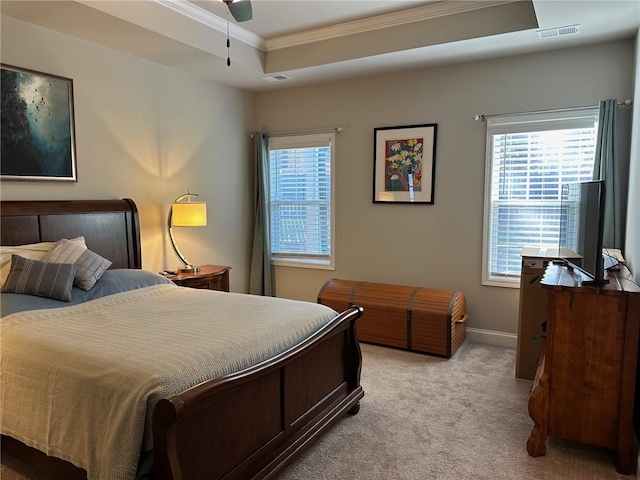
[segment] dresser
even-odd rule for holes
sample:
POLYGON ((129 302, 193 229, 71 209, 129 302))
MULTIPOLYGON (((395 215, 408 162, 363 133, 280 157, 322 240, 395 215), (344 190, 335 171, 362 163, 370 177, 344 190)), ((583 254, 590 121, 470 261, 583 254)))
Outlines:
POLYGON ((196 273, 178 273, 177 275, 169 277, 176 285, 193 288, 215 290, 229 292, 229 270, 232 268, 228 266, 210 265, 203 265, 196 273))
POLYGON ((546 334, 528 405, 534 426, 527 442, 527 450, 533 457, 546 455, 546 437, 551 434, 569 441, 605 447, 617 455, 616 469, 620 473, 629 474, 635 461, 633 438, 633 414, 640 317, 640 289, 627 269, 623 267, 619 272, 608 273, 608 283, 600 286, 583 286, 580 273, 565 266, 549 264, 540 284, 548 291, 548 308, 546 334))

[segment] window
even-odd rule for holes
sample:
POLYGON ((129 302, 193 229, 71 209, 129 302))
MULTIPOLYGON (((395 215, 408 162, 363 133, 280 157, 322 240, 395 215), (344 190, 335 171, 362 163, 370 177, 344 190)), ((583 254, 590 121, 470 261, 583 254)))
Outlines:
POLYGON ((598 107, 566 111, 491 117, 487 119, 487 159, 485 181, 484 240, 483 263, 483 284, 519 287, 522 247, 526 245, 539 245, 557 248, 559 243, 562 184, 592 180, 596 142, 598 107))
POLYGON ((272 264, 304 267, 334 269, 334 177, 333 173, 335 133, 273 137, 269 139, 270 205, 270 227, 272 260, 272 264))

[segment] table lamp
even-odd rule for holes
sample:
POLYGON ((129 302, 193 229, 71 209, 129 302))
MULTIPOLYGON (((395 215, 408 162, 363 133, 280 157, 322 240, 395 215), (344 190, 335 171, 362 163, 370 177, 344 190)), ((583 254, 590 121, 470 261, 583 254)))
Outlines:
POLYGON ((191 197, 199 195, 189 193, 180 195, 172 204, 169 210, 168 219, 168 228, 172 246, 175 253, 185 266, 178 269, 180 273, 195 273, 199 271, 200 267, 191 265, 179 249, 177 245, 173 234, 172 227, 184 227, 207 226, 206 207, 206 203, 202 202, 192 202, 191 197))

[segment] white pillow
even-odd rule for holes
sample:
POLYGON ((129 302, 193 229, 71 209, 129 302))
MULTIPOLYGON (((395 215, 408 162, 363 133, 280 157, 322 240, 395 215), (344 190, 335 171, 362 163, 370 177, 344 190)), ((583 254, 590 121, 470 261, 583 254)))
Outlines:
MULTIPOLYGON (((16 254, 24 258, 41 261, 55 246, 57 242, 40 242, 42 243, 29 244, 17 246, 0 246, 0 287, 3 285, 10 271, 12 254, 16 254)), ((84 237, 80 236, 70 240, 71 241, 86 247, 85 241, 84 237)))

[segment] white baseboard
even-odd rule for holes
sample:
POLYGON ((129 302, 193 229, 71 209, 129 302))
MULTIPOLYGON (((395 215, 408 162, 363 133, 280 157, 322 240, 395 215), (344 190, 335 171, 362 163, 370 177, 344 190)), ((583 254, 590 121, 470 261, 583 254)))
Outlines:
POLYGON ((510 348, 517 348, 517 335, 503 332, 486 330, 466 327, 466 337, 469 341, 479 343, 500 346, 510 348))

